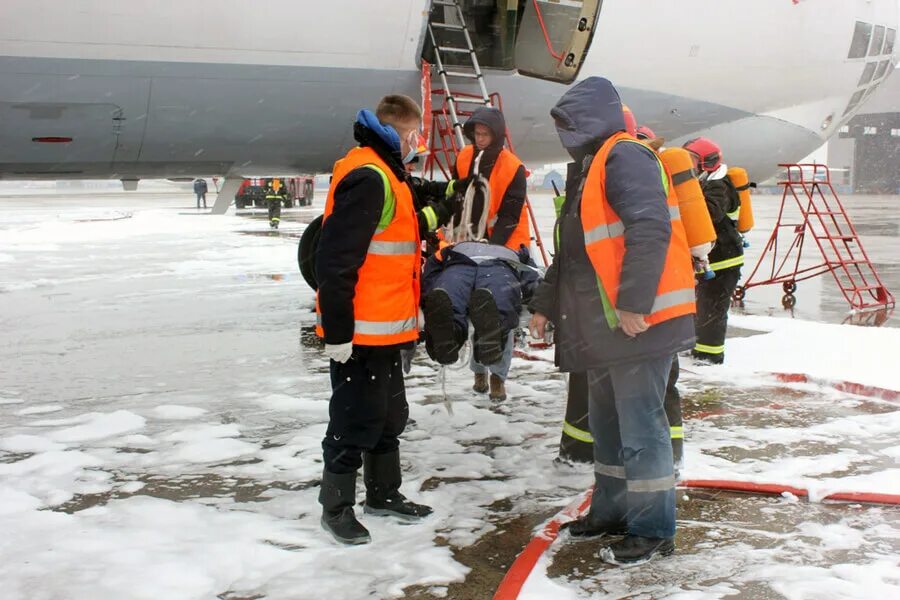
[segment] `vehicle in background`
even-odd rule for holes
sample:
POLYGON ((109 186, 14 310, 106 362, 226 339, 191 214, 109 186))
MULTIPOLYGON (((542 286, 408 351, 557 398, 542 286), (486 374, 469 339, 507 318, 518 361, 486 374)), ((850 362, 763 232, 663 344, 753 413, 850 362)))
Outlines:
MULTIPOLYGON (((275 178, 245 178, 235 196, 235 204, 237 209, 251 208, 255 207, 266 208, 266 190, 275 178)), ((295 206, 311 206, 314 195, 314 177, 288 177, 279 179, 286 185, 287 193, 283 202, 284 208, 291 208, 295 206)))

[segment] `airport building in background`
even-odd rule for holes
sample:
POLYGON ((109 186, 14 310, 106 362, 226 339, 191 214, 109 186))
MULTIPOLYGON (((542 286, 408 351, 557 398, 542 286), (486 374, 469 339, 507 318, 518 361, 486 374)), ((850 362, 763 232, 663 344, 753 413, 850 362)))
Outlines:
POLYGON ((853 117, 828 144, 828 165, 832 168, 834 183, 849 187, 855 193, 900 194, 900 75, 894 73, 865 103, 860 113, 853 117))

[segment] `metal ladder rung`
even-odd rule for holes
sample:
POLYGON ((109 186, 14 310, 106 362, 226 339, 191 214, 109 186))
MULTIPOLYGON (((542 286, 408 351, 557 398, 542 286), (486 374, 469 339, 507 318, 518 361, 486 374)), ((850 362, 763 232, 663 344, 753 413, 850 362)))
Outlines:
POLYGON ((456 77, 472 79, 478 79, 482 77, 482 74, 460 72, 456 71, 444 71, 444 74, 448 77, 456 77))
POLYGON ((439 46, 438 49, 439 51, 444 52, 464 54, 468 54, 474 51, 467 48, 463 48, 448 46, 439 46))
POLYGON ((838 240, 847 242, 850 241, 856 241, 857 237, 853 235, 838 235, 834 236, 830 235, 820 236, 816 235, 815 238, 819 240, 838 240))
POLYGON ((458 5, 456 1, 444 0, 432 0, 432 5, 435 6, 457 7, 458 5))
POLYGON ((433 22, 429 24, 431 27, 449 30, 458 31, 462 31, 466 28, 462 25, 447 23, 443 23, 433 22))

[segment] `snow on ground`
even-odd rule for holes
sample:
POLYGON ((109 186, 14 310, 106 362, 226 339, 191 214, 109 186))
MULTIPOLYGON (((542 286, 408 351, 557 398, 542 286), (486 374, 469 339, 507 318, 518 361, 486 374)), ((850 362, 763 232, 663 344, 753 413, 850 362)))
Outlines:
MULTIPOLYGON (((375 542, 366 547, 342 548, 320 531, 317 497, 329 391, 326 362, 312 337, 312 294, 296 273, 296 224, 286 220, 281 236, 269 236, 265 220, 196 216, 175 201, 111 205, 80 200, 73 206, 30 199, 27 204, 0 206, 0 234, 5 242, 0 263, 0 322, 5 338, 0 357, 0 580, 10 600, 160 598, 392 598, 412 584, 437 587, 464 580, 470 568, 454 559, 453 550, 497 533, 497 515, 561 508, 591 483, 591 473, 552 467, 564 407, 565 381, 549 363, 515 360, 509 388, 510 400, 500 406, 472 393, 467 369, 447 369, 447 391, 454 404, 448 415, 435 366, 420 351, 407 382, 411 421, 401 443, 405 494, 436 507, 435 515, 413 526, 366 516, 375 542)), ((729 342, 729 367, 717 370, 685 363, 683 386, 689 400, 687 475, 798 482, 820 490, 848 487, 900 493, 896 465, 900 419, 893 407, 808 386, 776 384, 755 372, 798 371, 897 388, 897 375, 876 372, 900 334, 747 316, 734 321, 766 334, 729 342), (839 356, 811 351, 829 344, 839 356)), ((685 584, 691 573, 706 570, 716 553, 686 554, 664 584, 653 583, 651 597, 719 598, 746 582, 766 581, 767 591, 790 597, 868 597, 886 597, 900 590, 894 571, 900 529, 888 509, 864 509, 859 517, 834 523, 800 519, 782 537, 806 562, 741 541, 740 528, 713 522, 681 524, 735 539, 725 557, 746 569, 730 583, 685 584), (858 552, 845 560, 833 560, 826 552, 858 552)), ((634 582, 613 577, 610 584, 542 577, 530 582, 554 597, 622 597, 634 582)))

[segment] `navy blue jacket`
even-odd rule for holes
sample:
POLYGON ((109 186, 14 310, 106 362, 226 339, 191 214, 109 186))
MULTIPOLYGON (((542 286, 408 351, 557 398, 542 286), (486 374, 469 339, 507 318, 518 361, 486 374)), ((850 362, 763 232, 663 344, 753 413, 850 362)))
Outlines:
MULTIPOLYGON (((557 363, 563 371, 576 372, 665 356, 694 347, 693 317, 689 315, 668 320, 652 327, 635 338, 628 337, 618 328, 610 329, 605 316, 596 273, 586 253, 581 216, 582 188, 595 153, 610 136, 626 129, 618 94, 610 82, 593 76, 571 88, 551 111, 563 144, 576 161, 569 165, 565 201, 557 225, 561 242, 554 261, 530 304, 530 310, 547 315, 557 327, 556 340, 557 363)), ((671 222, 657 160, 650 149, 636 144, 622 143, 613 148, 606 162, 606 198, 624 225, 626 251, 622 267, 616 308, 634 313, 649 314, 656 295, 671 235, 671 222)))

